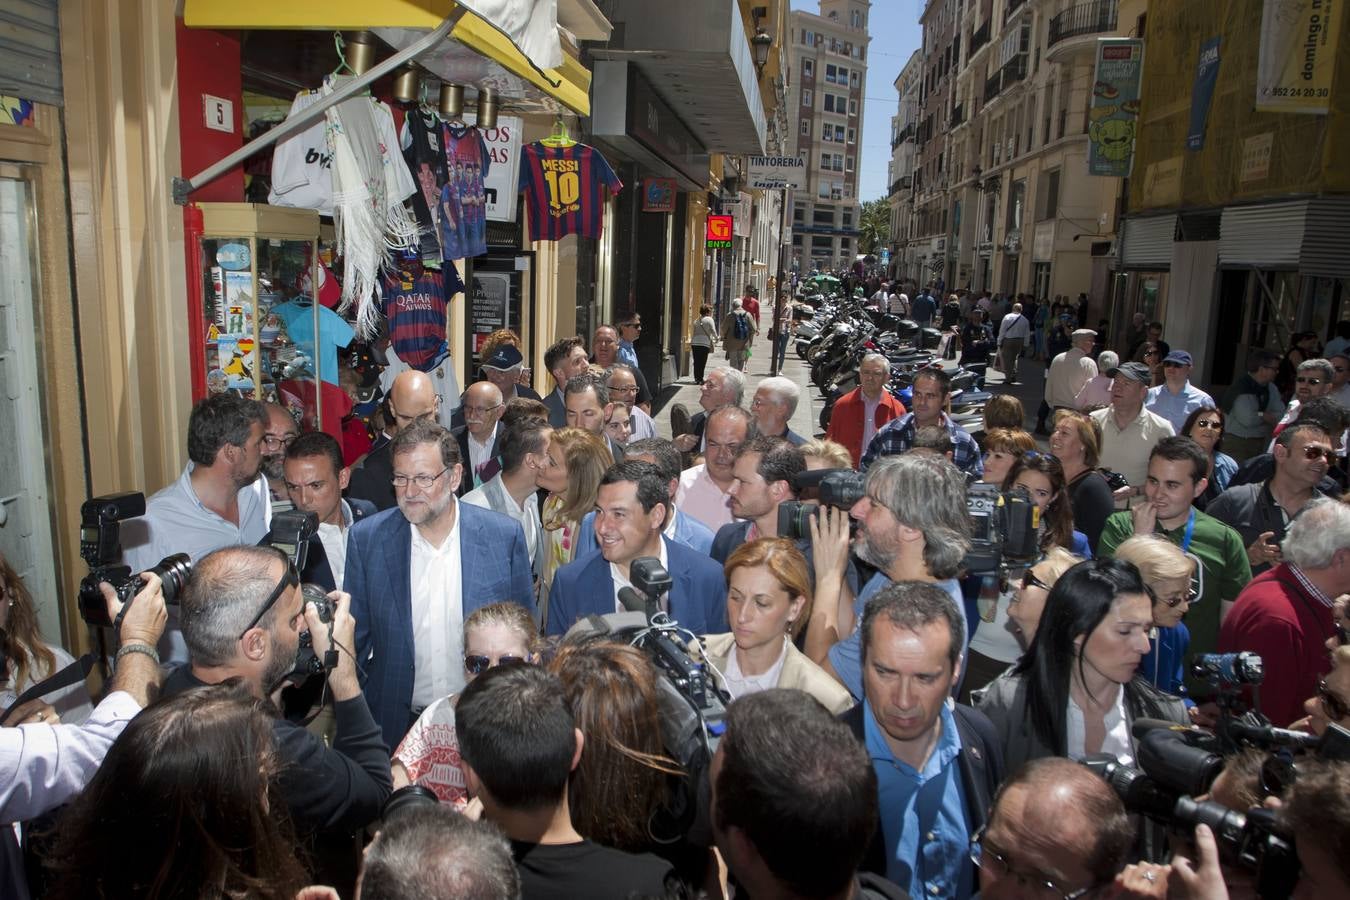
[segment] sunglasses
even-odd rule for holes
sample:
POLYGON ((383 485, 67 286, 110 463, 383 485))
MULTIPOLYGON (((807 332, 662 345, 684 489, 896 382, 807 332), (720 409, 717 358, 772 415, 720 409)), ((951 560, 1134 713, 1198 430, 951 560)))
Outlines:
POLYGON ((1158 597, 1157 600, 1170 608, 1175 608, 1183 603, 1192 603, 1195 599, 1197 593, 1193 590, 1188 590, 1181 593, 1168 597, 1158 597))
POLYGON ((1221 420, 1198 420, 1194 423, 1194 427, 1199 428, 1203 428, 1222 431, 1224 426, 1221 420))
MULTIPOLYGON (((464 657, 465 669, 469 674, 478 675, 494 667, 494 663, 488 656, 480 655, 467 655, 464 657)), ((504 655, 497 658, 496 666, 522 664, 527 661, 522 657, 511 655, 504 655)))
MULTIPOLYGON (((1024 573, 1020 582, 1020 587, 1024 591, 1030 587, 1038 587, 1048 592, 1052 589, 1052 586, 1046 583, 1037 577, 1031 569, 1027 569, 1024 573)), ((1006 592, 1011 583, 1004 578, 1000 586, 1002 591, 1006 592)), ((1016 594, 1011 598, 1010 602, 1017 602, 1016 594)))
POLYGON ((1303 454, 1306 460, 1311 461, 1315 461, 1324 457, 1329 462, 1334 461, 1335 452, 1332 448, 1324 446, 1310 445, 1303 448, 1303 454))
POLYGON ((1350 704, 1337 695, 1331 692, 1325 679, 1320 679, 1317 686, 1316 697, 1320 700, 1328 718, 1334 721, 1339 721, 1350 715, 1350 704))

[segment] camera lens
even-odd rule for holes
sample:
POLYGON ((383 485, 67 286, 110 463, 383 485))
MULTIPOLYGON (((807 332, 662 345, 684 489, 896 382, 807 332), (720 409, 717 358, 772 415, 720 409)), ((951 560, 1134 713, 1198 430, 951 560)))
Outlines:
MULTIPOLYGON (((161 578, 163 595, 166 604, 176 604, 181 593, 191 576, 192 562, 188 554, 180 553, 165 557, 150 571, 161 578)), ((133 593, 139 590, 142 583, 139 578, 133 578, 133 593)))
POLYGON ((381 814, 381 819, 386 822, 397 816, 400 812, 430 804, 438 804, 439 800, 433 791, 421 785, 414 784, 405 786, 394 791, 390 794, 383 807, 381 814))

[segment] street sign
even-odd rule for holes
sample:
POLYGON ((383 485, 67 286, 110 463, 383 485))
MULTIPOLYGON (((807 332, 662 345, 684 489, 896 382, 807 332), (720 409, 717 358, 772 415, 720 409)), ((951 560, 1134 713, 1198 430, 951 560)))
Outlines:
POLYGON ((750 156, 748 169, 749 187, 753 189, 777 189, 790 188, 801 190, 806 189, 806 164, 803 158, 780 156, 776 157, 760 156, 750 156))
POLYGON ((733 243, 734 217, 730 215, 708 214, 706 223, 705 236, 706 249, 732 249, 733 243))

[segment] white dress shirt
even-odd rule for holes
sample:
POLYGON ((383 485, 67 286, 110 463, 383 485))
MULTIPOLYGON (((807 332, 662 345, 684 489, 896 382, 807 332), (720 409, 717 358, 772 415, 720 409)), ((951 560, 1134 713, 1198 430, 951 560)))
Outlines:
POLYGON ((785 634, 779 655, 774 663, 765 673, 758 675, 747 675, 741 672, 737 656, 737 648, 733 645, 727 659, 726 668, 723 674, 725 684, 733 699, 753 693, 775 688, 778 684, 787 654, 788 639, 785 634))
POLYGON ((324 549, 335 586, 339 590, 343 589, 345 574, 345 562, 347 546, 347 530, 353 522, 353 515, 350 506, 346 500, 340 500, 342 524, 321 523, 318 527, 317 534, 324 549))
MULTIPOLYGON (((610 568, 614 589, 615 612, 621 613, 626 611, 618 596, 621 589, 634 587, 630 581, 624 577, 616 563, 610 563, 610 568)), ((665 540, 661 539, 659 543, 658 557, 662 567, 669 571, 668 557, 665 540)), ((668 611, 668 598, 662 598, 660 606, 663 611, 668 611)))
POLYGON ((477 479, 476 474, 480 467, 492 457, 491 451, 498 434, 500 423, 496 423, 486 443, 479 443, 472 433, 466 431, 467 444, 469 451, 469 468, 465 475, 476 488, 481 482, 477 479))
POLYGON ((438 699, 463 689, 465 681, 460 660, 463 642, 463 592, 461 576, 460 516, 457 508, 454 525, 443 543, 438 547, 432 546, 414 526, 411 537, 411 605, 414 646, 414 677, 412 704, 414 708, 424 707, 438 699))
POLYGON ((517 504, 501 480, 503 474, 499 473, 490 480, 460 498, 460 502, 491 510, 510 517, 520 524, 524 533, 531 565, 537 576, 540 549, 543 544, 543 534, 537 494, 532 492, 527 497, 523 505, 517 504))
MULTIPOLYGON (((1105 735, 1100 752, 1114 755, 1123 766, 1133 764, 1133 750, 1130 740, 1130 732, 1124 704, 1124 687, 1119 687, 1116 701, 1105 717, 1105 735)), ((1081 762, 1087 755, 1085 750, 1086 726, 1084 713, 1070 695, 1067 712, 1067 757, 1081 762)))

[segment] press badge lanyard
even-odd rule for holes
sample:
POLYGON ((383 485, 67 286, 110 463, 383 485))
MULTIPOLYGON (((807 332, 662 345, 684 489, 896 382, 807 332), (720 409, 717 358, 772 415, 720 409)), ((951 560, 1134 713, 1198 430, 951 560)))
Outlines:
POLYGON ((1193 507, 1189 513, 1188 518, 1180 547, 1183 553, 1187 553, 1193 537, 1193 533, 1196 519, 1196 512, 1193 507))

